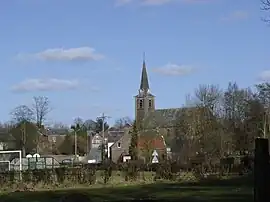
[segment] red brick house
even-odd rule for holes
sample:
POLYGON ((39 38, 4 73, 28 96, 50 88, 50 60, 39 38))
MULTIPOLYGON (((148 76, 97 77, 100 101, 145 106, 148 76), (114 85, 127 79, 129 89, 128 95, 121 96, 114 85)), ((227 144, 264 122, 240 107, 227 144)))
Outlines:
POLYGON ((157 134, 153 136, 148 134, 149 135, 140 135, 138 139, 138 145, 139 153, 139 157, 143 159, 146 163, 149 162, 149 164, 152 160, 152 155, 155 150, 158 154, 158 157, 159 161, 164 160, 166 157, 166 144, 164 140, 163 136, 157 134))

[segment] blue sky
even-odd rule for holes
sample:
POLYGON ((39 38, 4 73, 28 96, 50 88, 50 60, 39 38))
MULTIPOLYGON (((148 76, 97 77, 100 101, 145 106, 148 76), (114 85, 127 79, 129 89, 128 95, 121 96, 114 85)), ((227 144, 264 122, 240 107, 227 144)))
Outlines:
POLYGON ((107 0, 12 0, 0 2, 0 64, 1 72, 0 89, 2 96, 0 103, 0 121, 6 121, 10 119, 10 111, 19 104, 31 104, 33 95, 49 96, 53 109, 48 118, 48 122, 56 122, 71 123, 75 117, 93 118, 104 112, 111 116, 111 121, 123 116, 134 117, 134 102, 133 97, 138 92, 142 63, 142 56, 145 51, 151 91, 156 96, 156 104, 157 108, 181 107, 185 102, 185 98, 188 93, 192 93, 199 84, 218 84, 224 88, 229 81, 235 81, 242 87, 250 86, 262 79, 266 80, 270 79, 270 63, 269 59, 270 47, 269 37, 270 27, 260 20, 265 14, 260 9, 259 1, 246 0, 107 0))

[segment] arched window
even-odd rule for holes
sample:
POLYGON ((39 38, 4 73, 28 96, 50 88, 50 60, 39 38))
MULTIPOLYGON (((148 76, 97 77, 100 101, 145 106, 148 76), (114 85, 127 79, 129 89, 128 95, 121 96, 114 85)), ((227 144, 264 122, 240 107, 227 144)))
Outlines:
POLYGON ((152 100, 149 100, 149 108, 152 108, 152 100))
POLYGON ((141 100, 143 99, 139 100, 139 108, 142 109, 143 107, 143 100, 141 100))

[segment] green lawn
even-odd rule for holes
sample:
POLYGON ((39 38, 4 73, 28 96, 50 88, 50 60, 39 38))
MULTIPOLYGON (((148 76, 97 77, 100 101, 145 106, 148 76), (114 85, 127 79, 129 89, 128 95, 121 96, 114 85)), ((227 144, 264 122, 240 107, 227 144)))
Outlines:
POLYGON ((15 192, 0 195, 0 202, 57 202, 64 195, 72 193, 83 193, 88 195, 95 201, 127 201, 133 199, 148 199, 150 198, 167 201, 196 202, 204 201, 211 202, 226 202, 230 201, 235 202, 253 202, 253 188, 243 181, 235 180, 234 181, 229 180, 225 181, 220 181, 188 184, 186 183, 160 183, 145 185, 135 185, 112 187, 94 188, 66 189, 50 191, 15 192))

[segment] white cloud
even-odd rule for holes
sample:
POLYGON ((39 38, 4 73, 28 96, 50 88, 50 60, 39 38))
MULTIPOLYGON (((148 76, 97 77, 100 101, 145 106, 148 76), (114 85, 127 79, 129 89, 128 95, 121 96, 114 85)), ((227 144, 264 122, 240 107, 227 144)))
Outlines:
POLYGON ((132 3, 133 0, 116 0, 115 5, 117 6, 121 6, 127 4, 132 3))
POLYGON ((211 2, 214 0, 116 0, 116 6, 121 6, 126 5, 132 3, 137 3, 144 6, 158 6, 163 5, 174 2, 191 3, 200 3, 211 2))
POLYGON ((235 21, 244 20, 248 18, 249 17, 249 13, 246 11, 240 10, 236 10, 238 11, 234 11, 228 14, 228 15, 221 18, 222 21, 235 21))
POLYGON ((148 5, 151 6, 152 5, 154 6, 157 5, 155 6, 162 5, 172 2, 174 0, 146 0, 142 1, 143 6, 144 5, 148 5))
POLYGON ((259 75, 258 78, 260 81, 264 81, 265 82, 270 81, 270 70, 264 70, 266 71, 262 71, 259 75))
POLYGON ((116 5, 119 6, 126 5, 132 3, 138 3, 145 6, 156 6, 163 5, 169 3, 173 1, 176 1, 174 0, 116 0, 116 5))
POLYGON ((212 2, 215 0, 181 0, 185 3, 207 3, 212 2))
POLYGON ((94 49, 90 47, 80 47, 78 48, 72 48, 66 49, 60 48, 48 49, 41 52, 36 53, 32 54, 20 54, 19 57, 23 59, 28 57, 40 60, 47 61, 82 61, 99 60, 103 58, 104 56, 100 54, 96 53, 95 49, 94 49))
POLYGON ((47 79, 27 79, 18 84, 14 85, 11 89, 12 91, 19 92, 42 91, 60 91, 77 89, 79 86, 79 82, 76 80, 66 80, 53 78, 49 78, 47 79))
POLYGON ((165 75, 172 76, 181 76, 189 74, 193 72, 194 68, 190 66, 186 65, 180 65, 169 63, 168 64, 162 67, 156 68, 153 69, 154 72, 165 75))

